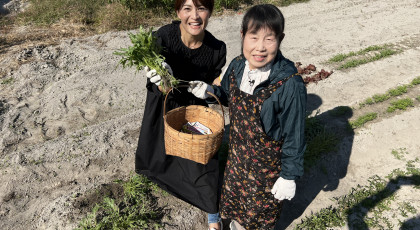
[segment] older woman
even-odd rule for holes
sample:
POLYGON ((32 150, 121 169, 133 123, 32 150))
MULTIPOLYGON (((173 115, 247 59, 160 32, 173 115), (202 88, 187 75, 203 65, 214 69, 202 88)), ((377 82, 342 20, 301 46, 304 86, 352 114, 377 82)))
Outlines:
MULTIPOLYGON (((218 196, 217 192, 219 171, 217 159, 212 159, 205 165, 174 156, 165 155, 163 109, 164 98, 160 84, 160 76, 152 69, 147 74, 148 80, 146 85, 147 95, 143 119, 136 153, 135 168, 137 173, 145 175, 165 190, 177 197, 209 213, 209 228, 217 230, 221 228, 218 215, 218 196)), ((226 47, 225 43, 215 38, 206 28, 214 6, 214 0, 176 0, 175 8, 179 21, 175 21, 160 28, 154 33, 163 48, 162 54, 165 58, 164 66, 170 70, 175 78, 186 81, 198 80, 210 84, 219 76, 226 61, 226 47)), ((205 100, 197 98, 184 88, 179 88, 168 95, 166 107, 168 111, 179 106, 196 105, 207 105, 205 100)))

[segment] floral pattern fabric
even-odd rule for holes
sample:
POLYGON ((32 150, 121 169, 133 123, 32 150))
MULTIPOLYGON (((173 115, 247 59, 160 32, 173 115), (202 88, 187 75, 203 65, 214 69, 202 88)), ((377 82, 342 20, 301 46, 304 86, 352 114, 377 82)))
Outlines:
POLYGON ((220 212, 223 218, 229 218, 237 221, 246 229, 250 230, 263 229, 273 229, 276 222, 280 215, 282 203, 271 194, 271 189, 278 177, 281 170, 281 166, 282 142, 274 140, 266 134, 263 130, 260 119, 260 113, 263 102, 279 87, 287 80, 294 76, 293 75, 279 82, 259 91, 255 94, 251 95, 241 91, 236 85, 234 70, 230 76, 230 92, 229 111, 231 126, 229 138, 230 146, 228 159, 225 171, 220 204, 220 212))

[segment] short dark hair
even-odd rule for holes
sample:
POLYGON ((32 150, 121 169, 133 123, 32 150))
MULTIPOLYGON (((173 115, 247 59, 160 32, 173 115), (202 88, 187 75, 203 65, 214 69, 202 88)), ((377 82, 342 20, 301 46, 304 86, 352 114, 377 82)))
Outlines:
POLYGON ((242 25, 242 32, 244 36, 248 31, 255 32, 264 27, 268 27, 270 29, 274 32, 277 39, 280 40, 283 35, 284 29, 284 19, 283 15, 279 9, 275 6, 271 4, 259 4, 261 5, 256 5, 250 8, 246 13, 243 18, 242 25))
MULTIPOLYGON (((213 13, 214 4, 214 0, 192 0, 194 5, 196 6, 198 5, 202 5, 208 9, 211 15, 212 11, 213 13)), ((176 0, 175 3, 175 10, 178 11, 180 10, 186 1, 187 0, 176 0)))

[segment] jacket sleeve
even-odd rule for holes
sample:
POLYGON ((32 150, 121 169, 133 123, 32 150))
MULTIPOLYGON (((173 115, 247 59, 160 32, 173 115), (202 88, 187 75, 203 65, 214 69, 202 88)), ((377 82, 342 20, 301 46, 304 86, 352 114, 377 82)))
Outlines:
POLYGON ((279 94, 278 103, 281 110, 277 115, 277 119, 280 129, 276 136, 284 141, 282 148, 282 154, 281 158, 282 162, 282 170, 279 175, 285 179, 297 179, 304 174, 304 164, 303 166, 304 153, 306 149, 306 145, 304 132, 305 128, 306 106, 307 93, 303 81, 300 81, 302 77, 296 77, 296 79, 289 80, 284 86, 286 86, 283 93, 279 94))
MULTIPOLYGON (((214 94, 218 97, 222 104, 222 105, 226 106, 228 105, 229 95, 229 81, 230 81, 229 77, 233 68, 233 62, 231 62, 224 75, 221 82, 221 86, 212 85, 212 86, 214 90, 214 94)), ((217 103, 217 102, 212 96, 205 100, 209 103, 217 103)))

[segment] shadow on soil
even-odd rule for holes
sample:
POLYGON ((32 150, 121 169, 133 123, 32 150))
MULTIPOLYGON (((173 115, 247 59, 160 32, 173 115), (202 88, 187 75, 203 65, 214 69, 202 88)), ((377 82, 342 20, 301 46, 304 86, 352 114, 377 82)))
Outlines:
MULTIPOLYGON (((366 198, 349 210, 347 220, 350 230, 368 230, 369 228, 368 224, 363 221, 367 215, 369 211, 374 208, 384 200, 389 197, 396 193, 401 186, 406 185, 411 185, 420 186, 420 175, 414 175, 412 176, 399 176, 396 178, 391 180, 384 189, 373 195, 366 198)), ((415 229, 416 225, 418 227, 420 223, 420 217, 416 217, 418 218, 413 218, 406 221, 402 224, 400 229, 415 229)))
MULTIPOLYGON (((354 134, 353 130, 349 128, 349 119, 353 116, 351 108, 344 106, 340 106, 320 114, 316 114, 315 116, 325 128, 334 134, 337 138, 337 151, 329 153, 327 152, 321 154, 314 165, 305 171, 305 175, 300 179, 296 181, 297 187, 295 196, 291 201, 285 200, 282 211, 281 217, 276 226, 275 230, 287 229, 295 219, 300 217, 321 191, 332 191, 336 190, 339 184, 340 180, 346 176, 353 144, 354 134)), ((308 94, 307 101, 307 111, 310 115, 322 105, 322 98, 314 94, 308 94)))

